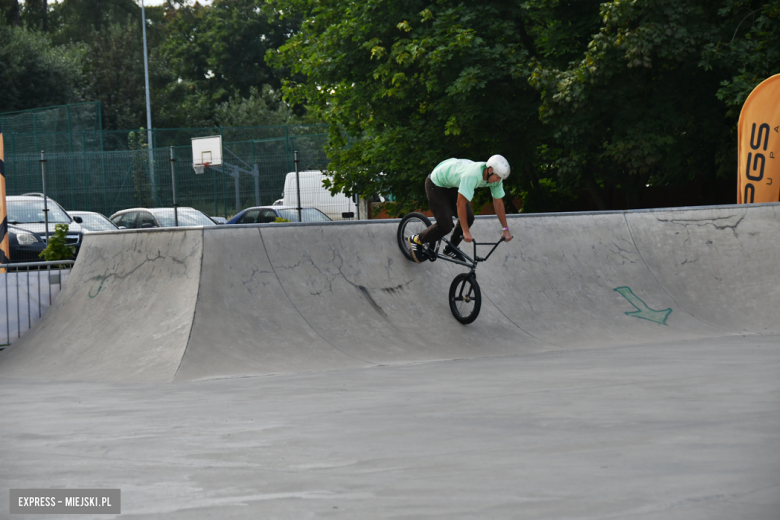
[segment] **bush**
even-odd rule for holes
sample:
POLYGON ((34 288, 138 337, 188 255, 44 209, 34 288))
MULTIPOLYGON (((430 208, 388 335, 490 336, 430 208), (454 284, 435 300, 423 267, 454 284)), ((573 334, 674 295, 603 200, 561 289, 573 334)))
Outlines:
POLYGON ((75 248, 66 242, 67 233, 69 228, 68 224, 55 224, 55 234, 50 236, 47 246, 38 256, 43 257, 47 261, 55 261, 72 259, 75 255, 75 248))

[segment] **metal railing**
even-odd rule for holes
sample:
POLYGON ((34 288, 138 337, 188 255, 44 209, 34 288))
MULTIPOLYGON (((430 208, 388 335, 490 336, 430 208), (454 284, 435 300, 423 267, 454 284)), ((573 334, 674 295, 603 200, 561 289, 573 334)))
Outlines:
POLYGON ((0 323, 0 350, 22 336, 45 312, 52 304, 54 299, 61 289, 70 272, 70 267, 74 264, 74 260, 60 260, 62 261, 16 263, 0 264, 0 269, 4 269, 5 273, 0 273, 0 316, 5 316, 0 323))

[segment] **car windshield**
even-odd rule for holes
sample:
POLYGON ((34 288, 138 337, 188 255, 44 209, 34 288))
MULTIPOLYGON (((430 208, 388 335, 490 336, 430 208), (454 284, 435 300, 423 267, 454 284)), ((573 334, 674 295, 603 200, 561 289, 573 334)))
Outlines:
MULTIPOLYGON (((7 200, 8 214, 8 223, 13 224, 38 223, 45 223, 44 201, 41 199, 33 199, 29 200, 7 200)), ((51 224, 63 223, 70 224, 72 219, 56 204, 50 201, 48 205, 48 222, 51 224)))
MULTIPOLYGON (((217 225, 211 219, 202 213, 196 210, 185 208, 178 208, 178 220, 179 226, 212 226, 217 225)), ((150 210, 155 216, 160 223, 162 227, 175 227, 174 209, 165 209, 154 209, 150 210)))
MULTIPOLYGON (((317 209, 313 208, 302 208, 301 211, 302 222, 322 222, 331 220, 329 217, 317 209)), ((298 222, 298 210, 294 208, 295 209, 278 209, 280 216, 292 222, 298 222)))
POLYGON ((81 226, 88 231, 106 231, 115 230, 118 228, 103 216, 93 213, 88 213, 72 212, 71 216, 78 216, 82 218, 81 226))

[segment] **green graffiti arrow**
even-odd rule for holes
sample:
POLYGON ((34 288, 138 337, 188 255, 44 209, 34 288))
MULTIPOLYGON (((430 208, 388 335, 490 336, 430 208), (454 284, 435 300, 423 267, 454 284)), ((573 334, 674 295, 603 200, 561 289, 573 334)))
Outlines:
POLYGON ((634 294, 630 287, 618 287, 613 290, 616 291, 629 301, 637 310, 630 312, 625 312, 626 315, 643 319, 665 325, 668 317, 672 310, 671 308, 660 310, 654 310, 648 307, 644 301, 634 294))

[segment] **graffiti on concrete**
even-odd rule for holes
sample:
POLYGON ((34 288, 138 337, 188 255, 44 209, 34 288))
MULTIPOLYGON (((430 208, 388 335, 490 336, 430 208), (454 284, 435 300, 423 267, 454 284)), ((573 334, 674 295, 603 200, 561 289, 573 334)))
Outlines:
POLYGON ((638 310, 624 313, 627 315, 665 325, 667 325, 666 321, 672 310, 671 308, 660 310, 653 310, 641 299, 633 293, 632 288, 623 286, 613 289, 620 294, 638 310))
POLYGON ((105 281, 106 281, 106 277, 98 276, 97 280, 94 282, 88 294, 90 298, 95 298, 100 292, 105 281), (100 283, 96 291, 94 290, 96 285, 99 280, 101 282, 100 283))

